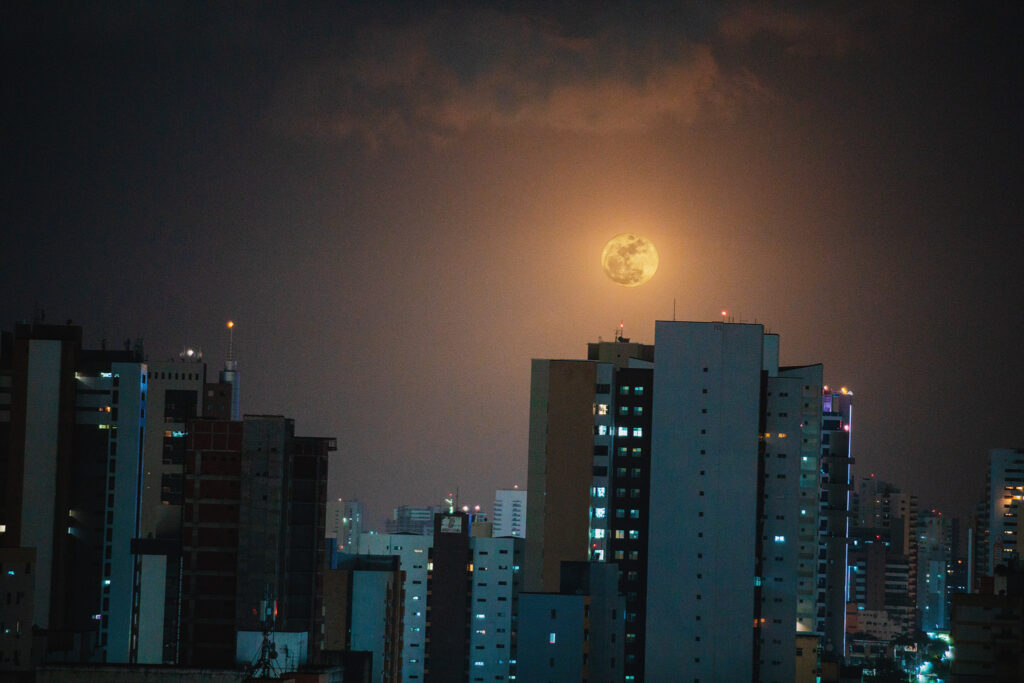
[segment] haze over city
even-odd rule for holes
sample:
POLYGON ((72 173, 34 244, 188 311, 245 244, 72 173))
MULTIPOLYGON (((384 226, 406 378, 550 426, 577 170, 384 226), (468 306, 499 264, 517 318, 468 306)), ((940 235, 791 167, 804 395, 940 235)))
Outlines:
POLYGON ((143 337, 150 359, 172 358, 185 346, 201 346, 212 369, 227 355, 226 320, 234 320, 244 412, 296 415, 301 434, 338 437, 329 496, 361 499, 373 527, 398 504, 434 504, 457 486, 464 501, 489 507, 495 489, 525 484, 531 358, 583 358, 586 343, 611 338, 622 322, 625 336, 651 345, 655 320, 755 319, 781 335, 784 364, 824 363, 825 382, 855 391, 855 474, 877 472, 935 507, 962 515, 981 493, 987 449, 1022 444, 1015 399, 1024 373, 1020 220, 1020 11, 1016 5, 909 7, 877 4, 623 4, 586 11, 531 2, 501 6, 309 5, 116 4, 16 6, 2 11, 5 72, 3 225, 0 235, 0 314, 4 330, 45 310, 46 322, 82 324, 89 347, 143 337), (661 264, 649 283, 626 289, 605 277, 599 259, 606 240, 623 231, 640 233, 656 244, 661 264))

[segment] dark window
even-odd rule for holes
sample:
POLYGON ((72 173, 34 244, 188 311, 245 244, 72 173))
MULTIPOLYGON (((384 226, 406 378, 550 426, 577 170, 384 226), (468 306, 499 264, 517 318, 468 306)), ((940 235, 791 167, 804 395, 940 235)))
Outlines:
POLYGON ((186 438, 181 437, 173 437, 163 436, 163 464, 168 465, 181 465, 184 459, 185 447, 186 438))
POLYGON ((165 391, 165 418, 173 418, 173 422, 184 422, 197 416, 197 408, 198 396, 197 391, 169 389, 165 391))
POLYGON ((182 504, 182 474, 173 474, 163 473, 161 480, 161 502, 165 504, 178 505, 182 504))

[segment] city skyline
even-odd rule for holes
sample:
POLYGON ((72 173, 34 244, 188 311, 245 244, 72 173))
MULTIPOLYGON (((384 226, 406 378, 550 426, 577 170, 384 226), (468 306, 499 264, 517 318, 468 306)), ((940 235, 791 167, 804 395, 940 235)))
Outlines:
POLYGON ((226 320, 234 320, 244 412, 301 415, 303 433, 337 435, 340 449, 328 496, 364 501, 368 526, 378 528, 393 506, 439 504, 441 496, 459 486, 464 501, 489 506, 496 488, 525 487, 530 359, 580 357, 587 343, 611 339, 621 321, 633 342, 654 343, 654 320, 715 320, 725 310, 738 321, 759 321, 783 335, 783 364, 823 363, 825 383, 855 391, 856 477, 876 472, 950 515, 964 516, 982 492, 988 449, 1020 446, 1019 424, 1006 418, 1024 363, 1012 350, 1021 339, 1019 207, 1019 127, 1012 97, 1021 54, 1014 31, 1021 10, 937 5, 924 14, 877 3, 848 8, 748 5, 678 7, 655 3, 585 13, 523 4, 504 9, 313 6, 301 13, 270 6, 240 14, 227 7, 18 7, 5 11, 4 50, 11 76, 3 136, 11 182, 4 185, 5 225, 0 241, 0 328, 45 310, 48 322, 82 324, 89 348, 144 336, 151 361, 175 357, 184 346, 201 346, 212 369, 227 356, 226 320), (600 272, 600 247, 621 231, 650 237, 662 259, 656 276, 639 288, 621 289, 600 272))

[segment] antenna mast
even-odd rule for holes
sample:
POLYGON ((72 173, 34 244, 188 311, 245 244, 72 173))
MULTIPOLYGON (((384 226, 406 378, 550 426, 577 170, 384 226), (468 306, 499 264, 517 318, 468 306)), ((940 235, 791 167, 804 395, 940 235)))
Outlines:
POLYGON ((277 614, 277 603, 272 594, 269 583, 265 589, 265 598, 261 604, 263 613, 262 618, 262 642, 256 660, 252 665, 252 677, 258 679, 279 677, 281 672, 280 667, 276 661, 278 656, 274 637, 275 625, 277 614))
POLYGON ((234 322, 230 320, 226 324, 229 331, 229 346, 228 351, 227 358, 228 362, 233 360, 233 334, 234 322))

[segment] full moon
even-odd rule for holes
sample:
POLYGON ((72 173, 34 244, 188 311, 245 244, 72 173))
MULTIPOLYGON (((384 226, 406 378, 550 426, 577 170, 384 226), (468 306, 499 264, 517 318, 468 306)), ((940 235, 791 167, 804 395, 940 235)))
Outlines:
POLYGON ((645 283, 654 275, 658 267, 659 258, 654 245, 644 237, 631 233, 618 234, 607 242, 603 250, 601 260, 603 269, 609 278, 620 285, 632 287, 645 283))

